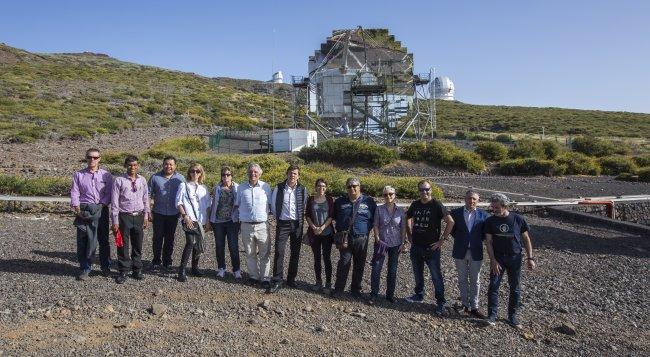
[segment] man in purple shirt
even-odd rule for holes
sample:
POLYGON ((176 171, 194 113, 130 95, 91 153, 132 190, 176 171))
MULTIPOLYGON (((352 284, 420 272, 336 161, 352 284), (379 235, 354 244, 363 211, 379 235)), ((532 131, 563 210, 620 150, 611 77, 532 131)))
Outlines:
POLYGON ((133 270, 132 277, 137 280, 145 279, 142 270, 142 257, 143 228, 147 228, 150 211, 148 187, 146 179, 138 173, 139 165, 137 156, 128 155, 125 160, 126 174, 114 178, 111 202, 111 213, 113 233, 121 232, 123 239, 123 246, 117 248, 119 274, 115 281, 119 284, 126 282, 128 270, 133 270))
MULTIPOLYGON (((93 205, 101 205, 101 215, 96 227, 101 269, 103 276, 109 276, 111 262, 110 257, 109 230, 109 212, 108 207, 110 203, 112 183, 112 175, 107 171, 99 167, 101 156, 99 149, 91 148, 86 151, 86 155, 87 167, 74 173, 72 181, 71 196, 71 206, 78 218, 82 215, 82 206, 93 205)), ((77 256, 80 266, 81 271, 77 278, 79 280, 86 280, 91 269, 91 261, 86 253, 88 246, 88 235, 81 228, 77 228, 77 256)))

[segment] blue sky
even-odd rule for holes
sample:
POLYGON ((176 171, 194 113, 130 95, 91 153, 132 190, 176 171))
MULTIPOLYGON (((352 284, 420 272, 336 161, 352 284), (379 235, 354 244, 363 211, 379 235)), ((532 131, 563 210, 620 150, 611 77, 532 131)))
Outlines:
POLYGON ((3 2, 0 14, 0 42, 35 52, 72 52, 91 51, 105 53, 122 60, 205 75, 267 80, 274 69, 282 70, 286 76, 306 74, 307 58, 335 28, 386 27, 414 53, 416 71, 425 71, 434 66, 439 74, 448 76, 455 82, 457 99, 467 103, 503 105, 548 106, 572 108, 650 112, 650 1, 557 0, 481 1, 309 1, 153 1, 43 1, 16 0, 3 2))

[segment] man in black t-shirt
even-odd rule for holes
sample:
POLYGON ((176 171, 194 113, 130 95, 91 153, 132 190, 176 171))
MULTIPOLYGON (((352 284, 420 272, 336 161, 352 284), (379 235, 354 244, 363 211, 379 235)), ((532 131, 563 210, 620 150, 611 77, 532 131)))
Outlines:
POLYGON ((454 222, 447 210, 440 202, 432 198, 431 193, 432 184, 428 181, 424 180, 418 183, 420 200, 412 202, 406 214, 407 220, 407 239, 412 245, 410 251, 415 283, 414 294, 406 299, 410 302, 422 302, 424 298, 424 264, 429 268, 435 291, 435 296, 437 305, 433 313, 442 317, 444 310, 444 306, 446 302, 444 295, 444 283, 440 265, 440 254, 441 248, 453 228, 454 222), (442 240, 440 235, 442 219, 446 224, 442 240))
POLYGON ((498 309, 498 291, 504 272, 508 274, 508 282, 510 289, 508 311, 508 323, 521 330, 521 326, 517 318, 520 296, 520 276, 522 264, 522 247, 526 250, 528 268, 533 270, 536 266, 533 256, 532 245, 528 226, 523 216, 508 211, 507 207, 509 200, 505 195, 497 193, 490 198, 490 206, 493 212, 492 216, 487 218, 484 224, 485 242, 490 261, 491 270, 488 297, 488 324, 495 325, 498 309))

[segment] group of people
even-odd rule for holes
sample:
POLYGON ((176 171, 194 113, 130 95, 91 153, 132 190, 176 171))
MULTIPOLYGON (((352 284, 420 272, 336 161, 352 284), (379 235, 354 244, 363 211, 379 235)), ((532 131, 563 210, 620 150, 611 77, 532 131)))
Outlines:
POLYGON ((239 252, 239 234, 244 247, 248 280, 265 288, 267 293, 275 293, 284 287, 296 287, 301 245, 310 245, 314 257, 315 291, 324 291, 334 298, 340 297, 345 290, 350 269, 352 273, 350 291, 353 298, 362 298, 362 281, 370 239, 374 241, 371 263, 371 291, 367 303, 377 303, 383 265, 387 260, 386 300, 394 304, 399 253, 409 252, 415 284, 414 293, 405 300, 412 303, 423 302, 425 295, 424 267, 428 268, 433 284, 436 306, 433 313, 442 317, 446 305, 444 281, 440 261, 445 242, 453 237, 452 255, 455 262, 463 310, 466 314, 495 323, 498 305, 498 290, 504 274, 508 276, 509 288, 508 323, 520 328, 517 316, 520 296, 520 277, 524 252, 529 270, 536 268, 528 225, 522 216, 508 210, 509 200, 503 193, 490 196, 491 215, 477 207, 480 197, 476 191, 466 191, 464 206, 450 211, 439 201, 432 197, 432 183, 425 179, 418 183, 419 198, 405 210, 396 204, 396 189, 386 185, 382 191, 384 204, 378 206, 373 198, 362 193, 360 179, 352 177, 346 180, 347 194, 334 199, 327 192, 327 183, 323 178, 316 179, 312 196, 300 181, 300 168, 291 164, 286 171, 286 179, 273 187, 260 179, 263 172, 258 164, 252 163, 247 166, 247 180, 239 184, 232 181, 232 169, 226 166, 220 169, 221 178, 212 191, 205 184, 206 171, 199 163, 191 163, 185 176, 176 172, 176 158, 164 157, 162 170, 147 180, 139 174, 138 157, 128 156, 124 160, 125 174, 114 177, 100 166, 101 156, 98 148, 86 151, 87 167, 74 173, 71 194, 71 206, 76 213, 77 255, 80 266, 79 281, 88 279, 97 245, 102 275, 110 277, 109 219, 116 243, 119 273, 115 279, 118 284, 125 283, 130 272, 133 279, 144 280, 142 258, 143 230, 153 223, 153 268, 171 271, 175 232, 179 221, 187 236, 176 278, 182 282, 187 280, 187 266, 191 259, 190 276, 203 276, 198 264, 205 247, 206 231, 214 232, 218 278, 226 275, 225 249, 227 244, 234 278, 242 279, 239 252), (485 246, 490 262, 487 318, 479 309, 480 274, 485 246), (333 246, 339 249, 340 254, 334 282, 331 255, 333 246), (269 214, 276 220, 274 245, 269 235, 269 214), (289 242, 289 261, 286 278, 284 264, 289 242), (274 250, 272 272, 271 267, 272 246, 274 250))

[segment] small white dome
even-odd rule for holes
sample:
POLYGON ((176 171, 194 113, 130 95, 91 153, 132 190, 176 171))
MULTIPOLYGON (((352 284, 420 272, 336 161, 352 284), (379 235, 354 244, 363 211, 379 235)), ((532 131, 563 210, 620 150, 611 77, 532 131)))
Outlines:
POLYGON ((443 100, 454 100, 455 88, 453 83, 450 78, 445 76, 435 78, 433 83, 434 87, 435 98, 443 100))

